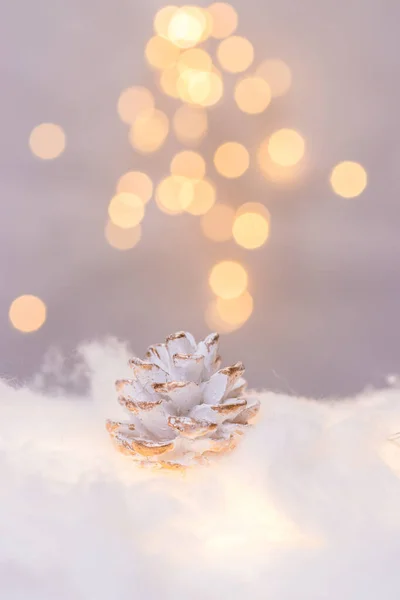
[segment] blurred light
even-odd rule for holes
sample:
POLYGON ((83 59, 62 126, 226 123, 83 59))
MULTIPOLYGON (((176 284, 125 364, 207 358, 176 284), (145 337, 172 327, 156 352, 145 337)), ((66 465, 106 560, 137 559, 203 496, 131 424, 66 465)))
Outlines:
POLYGON ((210 181, 205 179, 205 180, 193 181, 193 195, 192 199, 185 209, 189 213, 197 216, 206 214, 214 205, 216 198, 216 193, 214 185, 210 181))
POLYGON ((154 29, 157 34, 165 38, 168 38, 168 30, 170 22, 175 12, 177 11, 178 7, 173 5, 169 5, 160 9, 156 14, 154 20, 154 29))
POLYGON ((174 215, 182 213, 185 209, 193 200, 193 182, 185 177, 172 175, 162 180, 157 187, 155 197, 158 207, 167 214, 174 215))
POLYGON ((216 264, 211 271, 209 278, 209 284, 213 292, 218 296, 225 299, 230 299, 238 297, 247 289, 248 279, 247 273, 243 266, 238 262, 226 260, 216 264))
POLYGON ((367 186, 367 173, 360 163, 349 161, 344 161, 335 166, 330 177, 330 183, 335 193, 345 198, 352 198, 361 194, 367 186))
POLYGON ((192 69, 200 71, 210 71, 212 67, 212 59, 210 55, 204 50, 200 48, 191 48, 191 49, 184 51, 180 56, 177 63, 178 70, 182 72, 188 69, 192 69))
POLYGON ((160 77, 160 86, 163 92, 167 95, 174 98, 179 98, 178 81, 181 74, 176 64, 162 71, 160 77))
POLYGON ((212 331, 217 331, 221 334, 225 334, 230 333, 241 327, 236 325, 230 324, 224 321, 220 316, 217 307, 217 299, 213 299, 209 304, 205 312, 205 321, 208 328, 212 331))
POLYGON ((47 160, 56 158, 64 151, 66 142, 65 134, 63 130, 59 125, 51 123, 42 123, 34 128, 31 133, 29 139, 29 145, 33 154, 42 159, 47 160))
POLYGON ((219 317, 226 323, 230 325, 240 326, 248 320, 253 311, 253 299, 249 292, 245 291, 243 294, 236 298, 230 299, 224 299, 219 296, 216 300, 216 307, 219 317))
POLYGON ((205 236, 215 242, 221 242, 229 240, 232 236, 232 228, 235 216, 235 211, 231 206, 223 204, 216 204, 201 219, 201 227, 205 236))
POLYGON ((287 166, 279 165, 272 160, 269 154, 269 139, 266 139, 259 147, 257 154, 258 165, 263 175, 271 182, 280 186, 293 187, 304 172, 304 167, 303 160, 295 165, 287 166))
POLYGON ((189 69, 182 73, 178 81, 178 88, 180 97, 183 101, 200 105, 205 107, 215 105, 221 98, 223 94, 223 84, 221 76, 214 70, 210 72, 189 69))
POLYGON ((173 118, 173 126, 176 137, 180 142, 188 144, 194 144, 202 139, 207 132, 208 120, 206 111, 202 108, 193 106, 183 105, 177 109, 173 118))
POLYGON ((260 214, 250 212, 246 212, 236 217, 232 230, 233 236, 237 244, 247 249, 254 249, 263 245, 267 240, 269 233, 269 222, 265 217, 260 214))
POLYGON ((257 202, 248 202, 243 204, 237 209, 236 213, 236 217, 237 217, 246 213, 252 213, 260 215, 264 217, 268 222, 270 218, 270 214, 268 210, 264 204, 257 202))
POLYGON ((269 105, 271 98, 271 92, 268 83, 259 77, 246 77, 237 83, 234 94, 235 100, 239 108, 244 112, 250 114, 257 114, 263 112, 269 105))
POLYGON ((131 193, 123 192, 115 195, 111 200, 108 209, 108 213, 111 220, 118 227, 126 229, 134 227, 140 223, 144 216, 144 204, 140 197, 131 193))
POLYGON ((217 171, 223 176, 227 178, 236 178, 241 176, 249 168, 249 153, 245 147, 239 143, 235 142, 227 142, 218 147, 214 155, 214 164, 217 171))
POLYGON ((237 73, 245 71, 252 63, 254 58, 254 51, 251 42, 245 38, 240 36, 231 36, 222 41, 217 48, 217 57, 222 67, 227 71, 233 73, 237 73))
POLYGON ((269 59, 262 62, 256 70, 256 75, 266 81, 270 87, 272 98, 284 95, 290 88, 292 81, 291 71, 284 61, 277 59, 269 59))
POLYGON ((154 109, 155 103, 153 95, 146 87, 136 86, 123 90, 118 100, 117 109, 120 118, 124 123, 132 124, 138 115, 140 113, 146 110, 150 111, 154 109))
POLYGON ((170 20, 168 28, 168 37, 175 45, 181 48, 189 48, 194 46, 202 40, 208 25, 204 10, 199 7, 191 6, 184 6, 174 12, 170 20))
POLYGON ((105 228, 105 237, 110 246, 119 250, 127 250, 133 248, 140 241, 141 235, 141 224, 131 228, 122 228, 115 225, 112 221, 108 221, 105 228))
POLYGON ((130 171, 121 176, 117 184, 117 193, 126 192, 131 193, 137 196, 145 203, 149 201, 153 192, 153 184, 149 176, 142 172, 138 171, 130 171))
POLYGON ((272 134, 269 139, 268 146, 268 152, 272 160, 277 164, 283 166, 291 166, 296 164, 303 158, 305 150, 305 143, 303 138, 297 131, 290 129, 280 129, 272 134))
POLYGON ((170 168, 171 174, 196 179, 201 179, 204 177, 206 170, 206 165, 203 157, 196 152, 186 150, 176 154, 171 162, 170 168))
POLYGON ((159 149, 164 143, 169 131, 169 123, 168 118, 165 113, 156 109, 152 111, 145 111, 139 114, 133 124, 130 131, 130 141, 133 147, 143 153, 150 153, 159 149))
POLYGON ((171 41, 160 36, 153 36, 148 42, 145 49, 145 55, 148 62, 151 66, 157 69, 165 69, 175 64, 181 51, 171 41))
POLYGON ((46 306, 40 298, 32 295, 23 295, 16 298, 12 303, 9 310, 9 319, 14 328, 22 332, 27 333, 38 330, 44 323, 46 319, 46 306))
POLYGON ((238 16, 236 10, 229 4, 222 2, 217 2, 210 5, 207 9, 212 19, 212 29, 211 34, 213 38, 221 39, 230 36, 237 29, 238 23, 238 16))

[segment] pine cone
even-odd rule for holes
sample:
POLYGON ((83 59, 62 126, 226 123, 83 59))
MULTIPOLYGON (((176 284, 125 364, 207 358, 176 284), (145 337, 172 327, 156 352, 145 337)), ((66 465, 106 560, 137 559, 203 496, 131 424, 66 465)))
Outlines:
POLYGON ((244 370, 242 363, 218 370, 221 362, 218 352, 219 334, 211 334, 198 344, 190 333, 179 332, 168 337, 165 343, 152 346, 148 349, 145 361, 135 358, 128 361, 134 372, 134 379, 118 380, 116 386, 119 395, 119 402, 127 411, 130 417, 128 422, 107 421, 106 427, 119 450, 145 466, 179 468, 205 462, 209 456, 233 448, 253 417, 258 413, 259 401, 242 396, 247 382, 242 377, 244 370))

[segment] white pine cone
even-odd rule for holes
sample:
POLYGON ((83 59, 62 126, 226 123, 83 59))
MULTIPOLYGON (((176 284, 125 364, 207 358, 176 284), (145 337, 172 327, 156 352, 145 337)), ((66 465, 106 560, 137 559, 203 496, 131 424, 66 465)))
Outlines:
POLYGON ((119 402, 127 411, 130 417, 128 422, 107 421, 106 426, 118 449, 143 465, 151 465, 159 467, 180 468, 205 461, 211 454, 232 449, 252 418, 258 413, 259 401, 242 396, 247 382, 242 377, 244 370, 242 363, 218 370, 221 362, 218 352, 219 334, 212 333, 197 345, 191 333, 179 332, 168 337, 165 343, 152 346, 148 349, 145 361, 135 358, 129 361, 134 373, 133 379, 116 381, 116 388, 120 393, 119 402))

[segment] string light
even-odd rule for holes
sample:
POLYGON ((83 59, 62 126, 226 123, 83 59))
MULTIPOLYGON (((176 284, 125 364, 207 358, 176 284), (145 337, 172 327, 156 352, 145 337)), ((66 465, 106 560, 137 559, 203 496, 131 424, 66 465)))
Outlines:
POLYGON ((345 198, 353 198, 358 196, 365 190, 367 183, 367 173, 360 163, 349 161, 344 161, 335 166, 331 173, 330 180, 331 185, 335 193, 345 198))
POLYGON ((132 125, 130 132, 130 142, 134 148, 143 153, 149 153, 154 152, 160 148, 164 143, 169 131, 169 120, 165 113, 155 108, 153 111, 145 111, 139 114, 132 125))
POLYGON ((164 69, 161 73, 159 81, 161 89, 165 94, 173 98, 179 98, 178 82, 181 74, 176 64, 174 66, 164 69))
POLYGON ((183 101, 198 104, 204 107, 208 107, 217 104, 222 97, 223 93, 223 82, 221 77, 215 69, 210 72, 189 69, 181 73, 178 82, 178 89, 180 97, 183 101))
POLYGON ((254 57, 254 50, 250 41, 243 37, 239 36, 232 36, 221 41, 217 49, 217 58, 222 67, 227 71, 233 73, 237 73, 245 71, 252 64, 254 57))
POLYGON ((110 220, 106 223, 105 232, 105 237, 110 246, 116 249, 123 251, 131 249, 137 245, 141 237, 141 224, 131 228, 123 228, 119 227, 110 220))
POLYGON ((247 249, 254 249, 263 245, 267 240, 269 233, 269 221, 263 215, 252 212, 246 212, 237 216, 233 225, 232 233, 237 244, 247 249))
POLYGON ((200 7, 190 6, 184 6, 173 13, 168 26, 168 37, 174 44, 180 48, 189 48, 194 46, 202 40, 208 24, 205 13, 200 7))
POLYGON ((279 165, 272 160, 269 153, 269 139, 265 139, 260 145, 257 152, 257 160, 261 173, 272 183, 281 186, 291 187, 296 184, 299 178, 304 172, 304 167, 303 160, 294 165, 288 166, 279 165))
POLYGON ((200 142, 207 132, 208 120, 206 111, 200 107, 185 105, 178 108, 173 117, 173 127, 176 137, 180 142, 193 145, 200 142))
POLYGON ((140 113, 147 110, 152 111, 155 105, 155 101, 153 95, 147 88, 140 86, 133 86, 122 91, 119 98, 117 106, 118 115, 122 121, 128 124, 132 124, 140 113))
POLYGON ((218 311, 217 306, 217 299, 213 299, 209 304, 206 309, 205 314, 205 322, 208 328, 212 331, 217 331, 221 334, 228 334, 238 329, 241 326, 230 324, 224 321, 221 317, 218 311))
POLYGON ((131 193, 123 192, 115 195, 111 200, 108 209, 108 213, 111 220, 115 225, 121 228, 130 228, 134 227, 140 223, 144 216, 144 204, 140 197, 131 193))
POLYGON ((233 326, 240 326, 246 322, 250 317, 253 311, 253 298, 247 290, 245 292, 236 298, 230 299, 224 299, 220 297, 217 297, 216 302, 216 309, 219 316, 226 324, 233 326))
POLYGON ((137 196, 146 204, 152 196, 153 190, 153 185, 152 181, 148 175, 139 171, 129 171, 120 177, 117 184, 117 193, 126 192, 131 193, 137 196))
POLYGON ((264 80, 268 83, 273 98, 283 96, 291 88, 292 78, 291 70, 285 62, 279 59, 269 59, 262 62, 256 70, 256 75, 264 80))
POLYGON ((204 49, 198 48, 192 48, 182 52, 177 62, 177 67, 180 72, 182 72, 188 69, 191 69, 199 71, 210 71, 212 67, 212 59, 210 55, 204 49))
POLYGON ((273 162, 283 167, 292 166, 299 162, 303 158, 305 150, 305 143, 303 137, 295 130, 283 128, 275 132, 270 136, 268 144, 268 152, 273 162))
POLYGON ((211 240, 217 242, 223 242, 229 240, 232 236, 232 228, 235 216, 235 211, 231 206, 224 204, 216 204, 201 218, 201 227, 205 236, 211 240))
POLYGON ((156 202, 161 211, 171 215, 176 215, 181 213, 189 206, 193 199, 193 182, 185 177, 172 175, 162 180, 157 187, 155 196, 156 202))
POLYGON ((158 35, 168 39, 168 30, 170 22, 172 18, 178 7, 173 5, 169 5, 162 8, 156 13, 153 24, 154 26, 154 30, 158 35))
POLYGON ((171 174, 194 179, 201 179, 204 177, 206 170, 206 165, 203 157, 199 153, 192 151, 186 150, 176 154, 171 162, 170 168, 171 174))
POLYGON ((31 133, 29 139, 29 145, 32 152, 35 156, 44 160, 49 160, 57 158, 65 149, 66 140, 64 131, 59 125, 51 123, 42 123, 34 128, 31 133))
POLYGON ((217 171, 223 176, 227 178, 236 178, 241 176, 248 169, 250 160, 249 159, 249 154, 246 148, 241 144, 237 142, 227 142, 219 146, 214 155, 214 164, 217 171))
POLYGON ((205 179, 193 182, 192 194, 192 198, 190 202, 185 208, 186 212, 196 216, 205 215, 213 206, 216 199, 216 194, 214 185, 209 180, 205 179))
POLYGON ((175 64, 181 51, 171 41, 160 36, 153 36, 148 42, 145 49, 145 55, 148 62, 153 68, 160 69, 165 69, 175 64))
POLYGON ((237 28, 238 24, 238 16, 236 11, 230 4, 222 2, 217 2, 212 4, 208 7, 208 11, 212 19, 212 25, 211 36, 217 39, 223 39, 233 34, 237 28))
POLYGON ((248 276, 246 271, 240 263, 233 261, 226 260, 218 263, 212 268, 209 278, 209 285, 214 293, 224 299, 230 299, 238 297, 246 290, 248 282, 248 276))
POLYGON ((234 95, 238 107, 244 112, 250 114, 258 114, 264 111, 269 105, 271 98, 271 91, 267 82, 259 77, 246 77, 236 84, 234 95))
POLYGON ((40 298, 33 295, 22 295, 13 300, 9 309, 9 318, 13 327, 21 332, 28 333, 38 330, 43 325, 46 320, 47 311, 45 303, 40 298))

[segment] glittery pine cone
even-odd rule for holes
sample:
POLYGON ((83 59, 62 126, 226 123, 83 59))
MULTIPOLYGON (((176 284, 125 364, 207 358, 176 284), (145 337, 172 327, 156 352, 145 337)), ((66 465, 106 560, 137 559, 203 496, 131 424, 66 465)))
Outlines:
POLYGON ((129 421, 119 422, 108 420, 106 427, 118 449, 143 466, 181 468, 205 462, 217 453, 228 451, 235 447, 240 437, 249 426, 249 422, 259 411, 259 400, 244 395, 246 383, 242 376, 244 372, 243 364, 239 362, 232 366, 220 369, 221 360, 218 353, 219 335, 214 332, 197 344, 190 333, 180 332, 168 337, 165 343, 152 346, 148 349, 145 361, 135 358, 129 361, 133 371, 133 378, 116 381, 119 402, 129 414, 129 421))

